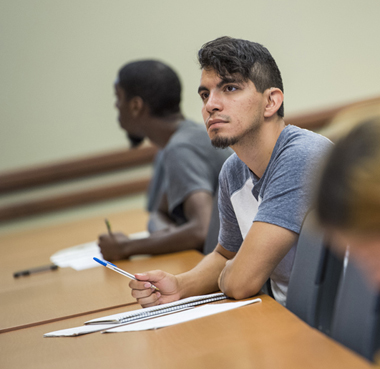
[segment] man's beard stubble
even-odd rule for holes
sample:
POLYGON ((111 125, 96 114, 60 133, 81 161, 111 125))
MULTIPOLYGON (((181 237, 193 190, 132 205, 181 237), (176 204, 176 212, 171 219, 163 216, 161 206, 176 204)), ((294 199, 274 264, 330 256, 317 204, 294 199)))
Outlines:
POLYGON ((239 140, 241 138, 237 137, 223 137, 216 135, 211 141, 211 143, 214 147, 223 149, 227 149, 226 148, 236 144, 239 140))
POLYGON ((247 137, 249 141, 249 145, 255 144, 254 143, 255 139, 257 136, 257 132, 259 132, 262 126, 263 125, 259 122, 255 122, 252 126, 243 133, 241 135, 232 137, 225 137, 218 135, 218 129, 215 133, 215 138, 211 139, 211 143, 214 147, 224 149, 228 147, 232 147, 234 145, 238 144, 239 142, 242 143, 242 139, 246 138, 247 140, 247 137))

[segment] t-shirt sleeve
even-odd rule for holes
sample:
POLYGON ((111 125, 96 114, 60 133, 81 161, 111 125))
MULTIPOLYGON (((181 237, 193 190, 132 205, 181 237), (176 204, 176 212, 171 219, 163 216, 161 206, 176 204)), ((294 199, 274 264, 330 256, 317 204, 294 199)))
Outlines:
POLYGON ((213 174, 211 169, 203 158, 189 145, 182 145, 171 147, 165 152, 164 163, 166 176, 165 177, 165 185, 168 203, 168 208, 170 213, 175 213, 178 207, 182 206, 187 196, 196 191, 206 191, 214 194, 213 174))
POLYGON ((254 220, 273 224, 290 230, 294 232, 299 233, 304 218, 312 203, 313 189, 312 179, 318 166, 318 161, 321 155, 314 155, 306 148, 303 150, 288 148, 278 157, 269 174, 267 182, 264 184, 266 187, 263 198, 259 200, 259 208, 254 220))
POLYGON ((219 186, 218 203, 220 223, 220 228, 219 232, 218 243, 227 250, 234 252, 237 252, 243 241, 239 226, 230 198, 229 193, 228 182, 227 177, 228 165, 225 164, 222 168, 219 177, 219 186))

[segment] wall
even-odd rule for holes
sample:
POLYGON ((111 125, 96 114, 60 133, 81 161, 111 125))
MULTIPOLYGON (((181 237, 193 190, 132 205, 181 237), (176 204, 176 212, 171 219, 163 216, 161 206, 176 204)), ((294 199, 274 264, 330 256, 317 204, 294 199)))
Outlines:
POLYGON ((283 74, 285 90, 285 108, 287 113, 295 113, 380 95, 380 50, 378 46, 380 2, 373 0, 349 1, 313 1, 279 0, 257 1, 195 0, 188 2, 169 0, 112 1, 100 0, 2 0, 0 4, 0 49, 1 57, 0 80, 0 171, 14 169, 116 149, 126 145, 125 135, 118 128, 114 106, 113 84, 118 68, 127 61, 143 58, 157 58, 167 62, 177 70, 183 80, 183 110, 187 116, 200 121, 200 100, 196 93, 200 75, 196 59, 196 52, 203 43, 222 35, 250 39, 264 44, 272 52, 283 74))

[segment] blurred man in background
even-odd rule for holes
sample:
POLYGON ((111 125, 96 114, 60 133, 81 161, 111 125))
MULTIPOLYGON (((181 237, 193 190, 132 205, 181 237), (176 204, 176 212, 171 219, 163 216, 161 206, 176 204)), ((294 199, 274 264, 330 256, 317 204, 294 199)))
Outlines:
MULTIPOLYGON (((217 149, 212 146, 204 126, 185 119, 180 109, 181 95, 181 85, 177 74, 168 66, 161 62, 153 60, 143 60, 127 64, 120 69, 115 85, 116 101, 120 125, 125 131, 135 147, 146 137, 160 149, 155 161, 154 172, 148 195, 148 209, 150 213, 148 228, 151 236, 140 239, 130 239, 121 232, 100 235, 98 243, 104 258, 108 260, 124 259, 137 254, 161 254, 193 249, 202 251, 208 233, 214 198, 217 194, 219 172, 226 158, 230 155, 231 151, 217 149)), ((219 229, 214 229, 216 238, 219 229)))

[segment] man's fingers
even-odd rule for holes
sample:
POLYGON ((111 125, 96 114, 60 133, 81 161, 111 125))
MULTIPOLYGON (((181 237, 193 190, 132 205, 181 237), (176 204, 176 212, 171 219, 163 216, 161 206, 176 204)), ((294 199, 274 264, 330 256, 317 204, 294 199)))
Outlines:
POLYGON ((100 235, 99 235, 98 239, 100 242, 105 240, 109 235, 107 234, 102 234, 100 235))
POLYGON ((144 285, 148 282, 136 280, 131 280, 129 283, 129 287, 133 290, 143 290, 147 289, 144 285))
POLYGON ((153 270, 155 271, 151 271, 142 273, 136 273, 135 276, 138 280, 143 281, 148 281, 154 284, 159 282, 168 274, 160 270, 153 270))
POLYGON ((150 296, 138 299, 137 300, 140 305, 145 308, 147 307, 154 306, 158 304, 158 301, 161 296, 162 295, 158 292, 152 292, 150 296))
POLYGON ((132 296, 138 300, 139 299, 148 297, 152 295, 156 290, 152 288, 148 288, 148 289, 141 290, 137 289, 133 289, 131 293, 132 296))

